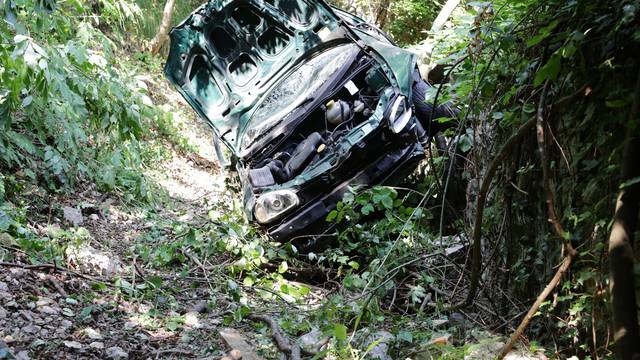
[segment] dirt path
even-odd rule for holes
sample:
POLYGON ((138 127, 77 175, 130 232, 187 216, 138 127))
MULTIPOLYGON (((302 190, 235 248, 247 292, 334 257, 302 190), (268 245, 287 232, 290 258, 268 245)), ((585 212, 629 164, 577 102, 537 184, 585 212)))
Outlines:
MULTIPOLYGON (((207 302, 211 302, 211 286, 192 279, 184 260, 193 244, 186 244, 184 239, 222 216, 233 202, 234 195, 225 188, 225 179, 217 167, 214 150, 207 129, 193 117, 176 94, 169 90, 154 101, 166 100, 184 115, 184 134, 197 152, 184 152, 167 145, 168 160, 146 173, 165 194, 157 194, 162 200, 151 206, 139 206, 128 204, 112 195, 100 193, 90 186, 72 197, 53 198, 51 207, 63 209, 64 216, 33 223, 33 227, 43 239, 66 246, 65 259, 58 259, 54 266, 14 267, 5 264, 0 268, 0 359, 7 349, 18 359, 41 358, 109 358, 113 359, 162 358, 219 358, 224 352, 216 329, 223 321, 223 315, 214 311, 205 312, 207 302)), ((16 251, 12 263, 31 264, 26 254, 16 251)), ((5 248, 18 248, 7 235, 1 240, 5 248)), ((224 264, 227 258, 206 258, 206 264, 224 264)), ((168 89, 166 83, 157 87, 168 89)))

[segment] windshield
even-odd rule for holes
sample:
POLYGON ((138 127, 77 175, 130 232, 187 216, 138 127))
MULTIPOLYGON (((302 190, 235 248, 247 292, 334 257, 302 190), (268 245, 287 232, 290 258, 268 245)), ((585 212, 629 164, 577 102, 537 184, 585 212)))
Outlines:
POLYGON ((336 47, 326 51, 306 62, 290 74, 273 89, 262 102, 251 118, 245 132, 241 145, 246 149, 261 134, 289 117, 293 110, 308 99, 339 70, 358 48, 353 43, 336 47))

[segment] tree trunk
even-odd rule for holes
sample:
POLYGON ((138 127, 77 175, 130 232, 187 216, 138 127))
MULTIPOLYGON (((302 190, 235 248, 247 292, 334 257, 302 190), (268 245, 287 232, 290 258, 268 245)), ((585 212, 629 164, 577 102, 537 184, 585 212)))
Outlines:
MULTIPOLYGON (((640 340, 637 316, 637 310, 634 277, 634 254, 632 248, 637 225, 640 197, 640 182, 621 188, 617 201, 615 210, 614 221, 609 239, 610 289, 612 299, 613 311, 614 339, 616 343, 616 355, 618 359, 631 359, 640 354, 640 340)), ((637 158, 640 154, 640 139, 636 130, 640 105, 640 74, 638 74, 635 97, 630 114, 622 167, 622 182, 640 178, 640 168, 637 164, 637 158)))
POLYGON ((381 29, 385 27, 388 15, 388 11, 390 4, 390 0, 382 0, 378 6, 377 12, 375 20, 375 24, 381 29))
POLYGON ((176 0, 167 0, 165 4, 163 12, 163 16, 159 27, 157 33, 151 41, 149 45, 150 50, 154 55, 158 53, 168 38, 168 34, 172 20, 176 0))
POLYGON ((437 31, 441 29, 444 25, 450 16, 453 11, 457 6, 461 0, 447 0, 447 1, 434 21, 431 28, 431 32, 437 31))

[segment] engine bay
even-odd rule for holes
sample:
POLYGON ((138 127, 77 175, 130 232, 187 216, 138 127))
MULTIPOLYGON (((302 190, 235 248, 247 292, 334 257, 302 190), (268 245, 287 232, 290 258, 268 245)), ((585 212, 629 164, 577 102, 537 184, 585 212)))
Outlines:
POLYGON ((313 106, 301 117, 288 122, 294 125, 289 128, 283 127, 270 143, 258 156, 253 156, 252 161, 247 164, 249 181, 254 189, 258 189, 288 182, 332 152, 340 138, 349 133, 354 127, 368 119, 375 111, 382 93, 388 86, 389 82, 383 71, 374 59, 362 53, 349 68, 345 76, 341 78, 314 102, 313 106))

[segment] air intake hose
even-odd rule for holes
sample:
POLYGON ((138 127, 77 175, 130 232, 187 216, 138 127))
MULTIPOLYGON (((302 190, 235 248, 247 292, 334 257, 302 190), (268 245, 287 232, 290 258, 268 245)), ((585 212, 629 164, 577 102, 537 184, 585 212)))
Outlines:
POLYGON ((314 132, 308 136, 305 140, 298 144, 291 157, 284 168, 284 172, 288 179, 287 180, 292 178, 302 171, 311 161, 316 154, 320 145, 324 144, 324 140, 318 132, 314 132))

